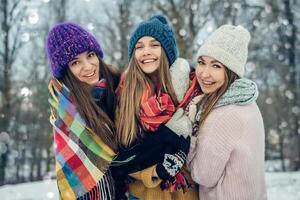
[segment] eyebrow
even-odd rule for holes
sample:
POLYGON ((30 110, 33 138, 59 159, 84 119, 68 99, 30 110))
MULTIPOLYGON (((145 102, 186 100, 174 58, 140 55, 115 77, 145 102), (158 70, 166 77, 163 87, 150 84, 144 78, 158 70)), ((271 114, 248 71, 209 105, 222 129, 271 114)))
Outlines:
MULTIPOLYGON (((215 63, 222 64, 218 61, 213 59, 211 62, 211 63, 215 63)), ((200 58, 203 62, 205 60, 201 57, 203 56, 201 56, 197 59, 199 60, 200 58)))

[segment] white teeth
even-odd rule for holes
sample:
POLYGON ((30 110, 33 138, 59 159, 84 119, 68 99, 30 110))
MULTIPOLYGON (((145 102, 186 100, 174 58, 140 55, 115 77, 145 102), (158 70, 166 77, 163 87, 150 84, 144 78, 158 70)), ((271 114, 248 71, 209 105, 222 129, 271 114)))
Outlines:
POLYGON ((142 63, 148 63, 156 61, 153 59, 146 59, 148 60, 143 60, 142 63))
POLYGON ((90 77, 94 75, 95 73, 96 72, 92 72, 92 73, 84 76, 89 77, 90 77))
POLYGON ((208 85, 212 85, 214 83, 211 81, 202 81, 204 84, 208 85))

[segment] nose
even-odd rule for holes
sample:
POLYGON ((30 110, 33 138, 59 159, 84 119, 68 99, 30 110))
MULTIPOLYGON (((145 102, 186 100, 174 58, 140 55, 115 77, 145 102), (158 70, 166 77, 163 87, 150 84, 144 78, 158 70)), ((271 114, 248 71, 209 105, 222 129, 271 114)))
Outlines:
POLYGON ((92 63, 87 59, 86 58, 83 62, 84 70, 90 70, 92 67, 92 63))
POLYGON ((143 49, 143 55, 149 55, 150 53, 150 48, 147 46, 146 45, 143 49))
POLYGON ((202 78, 206 78, 210 76, 210 71, 209 66, 199 66, 199 74, 202 78))

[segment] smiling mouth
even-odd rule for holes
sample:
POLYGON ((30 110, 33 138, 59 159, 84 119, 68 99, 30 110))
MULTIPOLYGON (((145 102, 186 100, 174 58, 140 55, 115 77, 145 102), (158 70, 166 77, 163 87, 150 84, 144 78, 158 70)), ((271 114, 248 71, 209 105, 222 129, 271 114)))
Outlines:
POLYGON ((141 63, 143 64, 152 63, 158 60, 156 59, 144 59, 146 60, 142 60, 141 63))
POLYGON ((89 74, 83 76, 89 78, 94 76, 95 75, 95 71, 94 71, 89 74))
POLYGON ((212 81, 209 81, 201 80, 201 83, 206 86, 210 86, 216 83, 212 81))

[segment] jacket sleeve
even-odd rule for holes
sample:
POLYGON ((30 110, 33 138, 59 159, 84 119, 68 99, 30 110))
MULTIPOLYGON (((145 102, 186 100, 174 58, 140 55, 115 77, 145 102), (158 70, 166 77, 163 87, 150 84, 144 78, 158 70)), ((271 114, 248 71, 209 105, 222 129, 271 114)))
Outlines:
POLYGON ((221 177, 224 172, 226 165, 235 146, 241 136, 243 127, 237 115, 231 112, 217 112, 213 111, 204 123, 203 127, 198 131, 197 141, 195 146, 190 153, 193 157, 188 160, 188 164, 191 171, 191 176, 195 182, 206 187, 211 187, 215 186, 221 177))
POLYGON ((144 186, 148 188, 152 188, 156 187, 161 183, 161 179, 157 178, 159 177, 154 176, 156 168, 156 165, 155 165, 141 171, 130 174, 132 177, 143 182, 144 186))

